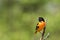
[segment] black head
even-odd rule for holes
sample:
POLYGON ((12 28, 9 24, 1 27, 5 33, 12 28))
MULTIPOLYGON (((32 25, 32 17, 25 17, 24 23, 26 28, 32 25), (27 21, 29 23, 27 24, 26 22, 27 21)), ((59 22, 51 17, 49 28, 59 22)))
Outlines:
POLYGON ((42 17, 40 17, 38 18, 39 22, 44 21, 45 22, 44 18, 42 17))

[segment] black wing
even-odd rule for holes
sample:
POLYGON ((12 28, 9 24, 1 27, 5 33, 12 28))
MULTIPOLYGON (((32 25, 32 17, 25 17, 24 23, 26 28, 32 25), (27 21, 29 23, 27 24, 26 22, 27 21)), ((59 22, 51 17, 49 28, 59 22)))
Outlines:
POLYGON ((40 23, 37 23, 36 30, 39 28, 38 24, 40 23))
POLYGON ((36 26, 36 31, 39 27, 40 26, 36 26))

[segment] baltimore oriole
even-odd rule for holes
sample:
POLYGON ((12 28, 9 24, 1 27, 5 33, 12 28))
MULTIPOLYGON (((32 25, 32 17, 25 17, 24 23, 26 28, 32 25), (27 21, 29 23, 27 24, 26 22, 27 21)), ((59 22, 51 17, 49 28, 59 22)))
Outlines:
POLYGON ((36 28, 35 35, 38 31, 39 32, 43 30, 42 37, 44 35, 46 26, 46 23, 43 17, 39 17, 38 19, 39 21, 36 26, 36 28))

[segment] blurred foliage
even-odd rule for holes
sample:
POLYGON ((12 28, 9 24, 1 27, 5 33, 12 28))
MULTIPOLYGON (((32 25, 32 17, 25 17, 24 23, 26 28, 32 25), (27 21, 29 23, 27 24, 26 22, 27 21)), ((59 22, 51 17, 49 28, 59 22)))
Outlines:
MULTIPOLYGON (((38 17, 41 16, 45 18, 47 22, 46 28, 46 32, 45 35, 49 32, 50 33, 50 37, 46 40, 60 40, 60 26, 59 28, 60 24, 60 0, 0 0, 0 40, 34 40, 34 35, 36 24, 38 21, 38 17)), ((39 33, 36 37, 36 40, 38 40, 41 35, 39 33)))

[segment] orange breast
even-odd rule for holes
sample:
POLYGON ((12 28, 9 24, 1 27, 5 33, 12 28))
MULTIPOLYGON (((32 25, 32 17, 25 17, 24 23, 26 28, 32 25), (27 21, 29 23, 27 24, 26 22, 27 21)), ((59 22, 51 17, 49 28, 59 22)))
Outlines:
POLYGON ((44 22, 39 22, 38 27, 39 25, 38 31, 40 31, 45 27, 46 23, 44 22))

